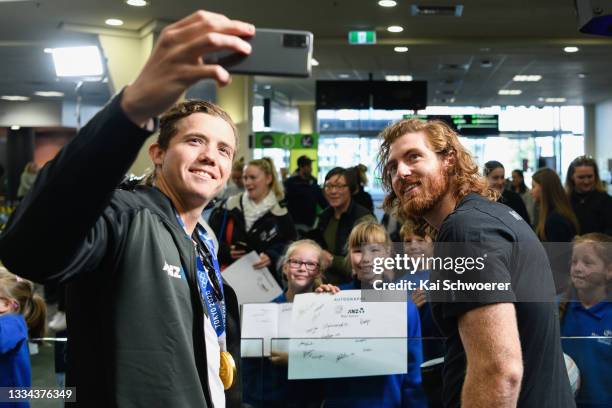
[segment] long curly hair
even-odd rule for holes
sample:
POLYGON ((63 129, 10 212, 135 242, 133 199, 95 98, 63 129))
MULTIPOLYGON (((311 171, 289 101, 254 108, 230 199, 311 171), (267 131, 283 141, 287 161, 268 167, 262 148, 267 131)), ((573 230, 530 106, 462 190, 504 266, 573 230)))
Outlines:
POLYGON ((398 198, 392 188, 392 175, 388 165, 391 145, 402 136, 409 133, 423 132, 426 136, 429 147, 440 157, 455 155, 454 163, 448 174, 452 191, 453 198, 458 201, 471 192, 479 194, 493 200, 497 199, 496 193, 489 189, 487 180, 479 174, 479 170, 470 153, 460 142, 458 136, 447 124, 440 120, 424 121, 417 119, 404 119, 394 123, 383 130, 379 136, 382 141, 377 167, 380 175, 383 188, 387 193, 383 203, 383 210, 394 214, 398 204, 398 198))

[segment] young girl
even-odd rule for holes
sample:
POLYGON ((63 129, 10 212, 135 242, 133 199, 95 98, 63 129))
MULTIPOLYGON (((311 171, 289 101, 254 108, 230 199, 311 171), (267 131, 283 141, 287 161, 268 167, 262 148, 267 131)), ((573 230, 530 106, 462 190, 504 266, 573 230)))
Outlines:
MULTIPOLYGON (((247 361, 243 364, 244 400, 253 406, 306 408, 307 407, 319 407, 322 399, 320 382, 316 380, 288 380, 288 357, 287 353, 272 351, 270 359, 259 363, 255 361, 247 361)), ((294 242, 288 247, 283 259, 282 271, 287 281, 287 290, 272 301, 278 303, 292 303, 296 294, 313 292, 321 283, 321 275, 328 265, 322 249, 315 241, 305 239, 294 242)))
MULTIPOLYGON (((408 374, 345 378, 327 380, 325 388, 325 408, 396 407, 427 407, 421 387, 420 365, 423 361, 421 342, 421 335, 419 314, 416 307, 412 301, 407 301, 408 374)), ((363 289, 371 289, 375 281, 381 279, 382 275, 378 275, 373 272, 373 257, 386 257, 391 255, 391 244, 389 236, 383 226, 374 222, 367 221, 358 224, 354 227, 348 239, 348 253, 353 275, 353 281, 336 287, 332 285, 321 285, 317 292, 329 291, 336 294, 338 290, 363 289)))
POLYGON ((581 372, 581 383, 577 398, 577 407, 612 407, 612 303, 610 299, 612 276, 612 237, 601 233, 590 233, 577 237, 574 241, 570 274, 570 285, 560 304, 561 332, 562 337, 569 337, 563 340, 563 349, 575 362, 581 372), (584 337, 594 336, 598 339, 576 339, 571 337, 584 337))
POLYGON ((287 280, 287 291, 272 301, 278 303, 293 302, 294 296, 297 294, 313 292, 317 287, 321 285, 321 274, 328 266, 326 259, 323 254, 323 250, 314 240, 304 239, 293 243, 288 247, 284 257, 283 268, 283 273, 287 280))
POLYGON ((0 266, 0 387, 31 387, 31 369, 28 345, 28 338, 43 336, 45 328, 46 308, 44 301, 39 295, 34 293, 34 286, 32 282, 20 278, 10 273, 4 268, 0 266))

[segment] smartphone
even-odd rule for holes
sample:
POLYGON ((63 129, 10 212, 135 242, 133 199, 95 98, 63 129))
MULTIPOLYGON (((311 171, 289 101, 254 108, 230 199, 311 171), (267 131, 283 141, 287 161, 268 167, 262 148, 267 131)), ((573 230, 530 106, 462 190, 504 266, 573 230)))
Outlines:
POLYGON ((249 56, 231 51, 222 51, 208 54, 204 56, 204 63, 209 64, 218 64, 224 67, 229 73, 268 76, 309 77, 311 73, 311 63, 313 47, 313 36, 311 32, 303 31, 256 28, 256 34, 251 38, 246 40, 252 45, 252 51, 249 56))

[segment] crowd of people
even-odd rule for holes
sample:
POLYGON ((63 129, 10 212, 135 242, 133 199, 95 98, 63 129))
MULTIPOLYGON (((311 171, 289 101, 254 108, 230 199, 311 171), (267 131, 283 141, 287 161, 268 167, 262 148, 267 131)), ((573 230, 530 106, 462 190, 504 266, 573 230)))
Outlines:
MULTIPOLYGON (((387 217, 385 227, 376 219, 363 165, 329 170, 321 187, 312 175, 312 158, 299 157, 297 172, 282 183, 270 158, 242 161, 235 157, 240 136, 230 116, 218 106, 205 101, 177 101, 189 86, 206 77, 225 85, 231 78, 221 66, 205 66, 200 55, 220 47, 247 54, 251 46, 243 39, 254 34, 254 26, 209 12, 198 12, 164 28, 153 53, 136 80, 108 103, 51 162, 44 166, 0 236, 0 258, 7 269, 0 270, 0 387, 32 386, 27 340, 44 335, 45 303, 35 294, 33 282, 66 284, 66 310, 69 340, 66 385, 78 387, 78 404, 88 406, 265 407, 427 407, 489 406, 600 407, 612 405, 611 286, 612 199, 604 190, 595 160, 580 156, 570 164, 564 189, 554 169, 537 169, 528 190, 521 170, 514 170, 508 182, 503 164, 490 160, 481 170, 452 129, 440 121, 401 120, 382 130, 379 167, 386 196, 382 205, 387 217), (413 291, 407 301, 407 373, 401 374, 316 380, 287 380, 288 355, 275 352, 261 368, 240 356, 240 300, 223 278, 224 269, 253 250, 258 254, 254 269, 267 268, 285 292, 273 302, 290 302, 303 293, 334 294, 344 290, 367 290, 378 277, 373 271, 372 258, 393 253, 389 224, 407 254, 432 253, 443 243, 476 243, 487 251, 489 267, 473 279, 480 283, 509 282, 513 289, 493 294, 458 291, 437 298, 422 290, 413 291), (116 189, 147 138, 158 129, 158 139, 148 150, 155 170, 146 183, 127 189, 116 189), (563 354, 569 355, 582 374, 574 396, 563 354), (568 244, 569 256, 554 257, 542 243, 568 244), (523 301, 535 281, 548 301, 523 301), (590 343, 561 340, 561 336, 596 336, 590 343), (214 198, 221 197, 206 223, 201 215, 214 198), (434 372, 421 367, 423 362, 440 369, 434 372), (151 119, 160 116, 159 130, 151 119)), ((407 277, 395 272, 383 275, 384 280, 435 279, 439 270, 423 268, 407 277)))

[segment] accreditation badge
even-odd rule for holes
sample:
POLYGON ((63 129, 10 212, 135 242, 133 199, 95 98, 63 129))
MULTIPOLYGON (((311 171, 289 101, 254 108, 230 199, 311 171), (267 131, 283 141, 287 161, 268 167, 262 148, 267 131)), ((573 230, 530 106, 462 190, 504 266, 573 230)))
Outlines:
POLYGON ((237 376, 237 370, 235 362, 231 354, 225 350, 220 353, 220 366, 219 375, 222 382, 224 386, 224 390, 227 390, 233 385, 235 377, 237 376))

